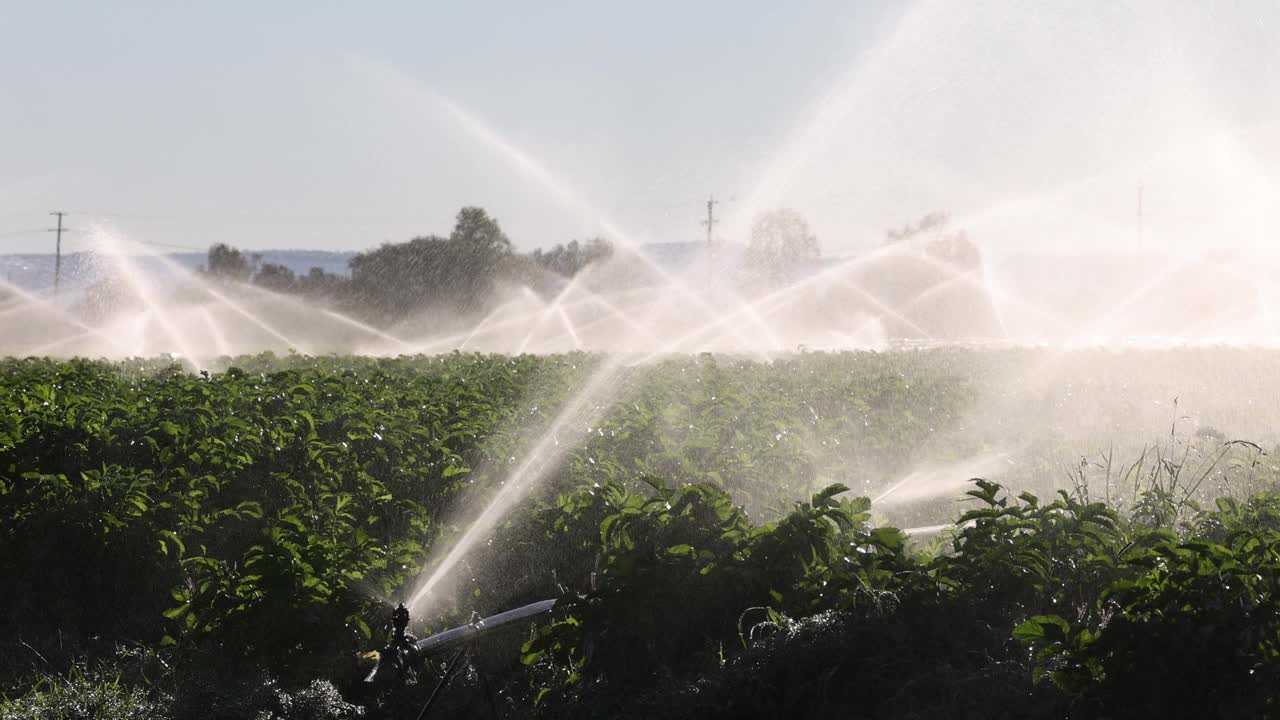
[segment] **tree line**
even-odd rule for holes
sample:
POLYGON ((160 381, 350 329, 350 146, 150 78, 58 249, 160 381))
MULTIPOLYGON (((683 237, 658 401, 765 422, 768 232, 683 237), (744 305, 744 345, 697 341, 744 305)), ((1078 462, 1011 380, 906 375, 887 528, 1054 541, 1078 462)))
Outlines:
MULTIPOLYGON (((326 272, 317 266, 301 276, 283 264, 261 262, 261 256, 220 243, 210 247, 202 275, 217 282, 250 283, 273 292, 305 296, 326 302, 372 322, 390 323, 428 307, 462 314, 483 309, 500 285, 523 286, 548 297, 589 265, 612 257, 615 247, 605 238, 576 241, 518 254, 497 220, 480 207, 464 207, 458 212, 450 235, 421 235, 406 242, 388 243, 358 254, 349 261, 350 276, 326 272)), ((739 274, 744 287, 776 288, 796 279, 820 259, 820 246, 807 221, 796 210, 781 208, 762 214, 752 225, 739 274)))
POLYGON ((217 282, 247 282, 271 291, 323 300, 372 321, 391 322, 428 307, 464 313, 482 309, 501 284, 522 285, 548 296, 590 264, 609 258, 615 250, 610 242, 602 238, 558 244, 549 250, 538 249, 528 253, 517 253, 497 220, 480 207, 464 207, 458 212, 453 229, 447 236, 425 235, 400 243, 388 243, 358 254, 349 261, 350 276, 329 273, 316 266, 301 276, 282 264, 262 263, 260 257, 221 243, 210 247, 202 275, 217 282))
MULTIPOLYGON (((463 207, 456 215, 454 227, 447 236, 431 234, 357 253, 349 262, 350 276, 329 273, 316 266, 300 276, 283 264, 261 262, 261 257, 221 243, 210 247, 202 274, 213 281, 250 283, 273 292, 303 296, 324 302, 350 314, 379 324, 394 323, 427 308, 463 315, 484 310, 500 287, 525 287, 549 298, 586 267, 614 256, 614 246, 606 239, 594 238, 518 254, 497 220, 481 207, 463 207)), ((820 242, 801 212, 788 208, 779 208, 760 214, 752 224, 736 272, 738 284, 746 290, 767 291, 785 286, 817 270, 822 263, 820 242)), ((885 244, 914 245, 924 254, 961 273, 971 273, 980 263, 978 250, 962 229, 955 228, 946 212, 930 212, 915 222, 886 231, 885 244)), ((940 281, 931 274, 920 278, 920 269, 900 263, 889 268, 888 281, 909 287, 884 289, 890 298, 940 281)))

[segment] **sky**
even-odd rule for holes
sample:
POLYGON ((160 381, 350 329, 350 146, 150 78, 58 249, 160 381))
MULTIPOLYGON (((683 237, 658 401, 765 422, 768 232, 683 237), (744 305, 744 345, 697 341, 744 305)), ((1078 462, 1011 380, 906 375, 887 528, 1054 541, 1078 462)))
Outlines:
POLYGON ((50 251, 50 210, 68 211, 67 250, 81 249, 92 227, 105 227, 140 242, 197 250, 219 241, 242 247, 358 250, 449 229, 459 207, 479 204, 495 215, 521 251, 598 235, 629 243, 699 241, 709 195, 718 198, 716 240, 745 242, 752 219, 774 207, 794 207, 807 218, 827 254, 853 254, 882 243, 886 230, 938 209, 992 251, 1099 252, 1152 247, 1194 251, 1224 247, 1271 248, 1280 236, 1280 2, 1018 2, 1003 0, 599 3, 77 2, 0 0, 0 253, 50 251))

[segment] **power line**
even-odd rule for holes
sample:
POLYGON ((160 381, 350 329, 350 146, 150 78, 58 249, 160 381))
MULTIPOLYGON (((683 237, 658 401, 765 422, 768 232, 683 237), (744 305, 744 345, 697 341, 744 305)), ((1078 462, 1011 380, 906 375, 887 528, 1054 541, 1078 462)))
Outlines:
POLYGON ((148 222, 197 222, 213 224, 322 224, 327 223, 379 225, 389 222, 420 222, 425 219, 419 215, 320 215, 312 214, 290 215, 216 214, 211 213, 179 214, 156 214, 121 212, 107 212, 75 210, 74 214, 95 217, 148 222))
POLYGON ((203 248, 178 244, 166 243, 150 241, 134 240, 134 243, 170 249, 182 250, 205 253, 209 248, 203 248))
MULTIPOLYGON (((201 247, 171 243, 133 239, 128 242, 135 244, 202 253, 207 251, 208 247, 201 247)), ((48 232, 57 232, 57 228, 29 228, 0 232, 0 239, 11 237, 42 234, 48 232)), ((77 232, 74 228, 63 226, 62 233, 77 232)), ((63 216, 70 215, 70 212, 61 212, 63 216)), ((66 238, 66 240, 75 240, 75 238, 66 238)), ((60 213, 50 213, 55 216, 60 213)))
POLYGON ((12 237, 15 236, 32 234, 43 233, 48 230, 45 228, 34 228, 32 229, 25 229, 9 231, 0 233, 0 238, 12 237))

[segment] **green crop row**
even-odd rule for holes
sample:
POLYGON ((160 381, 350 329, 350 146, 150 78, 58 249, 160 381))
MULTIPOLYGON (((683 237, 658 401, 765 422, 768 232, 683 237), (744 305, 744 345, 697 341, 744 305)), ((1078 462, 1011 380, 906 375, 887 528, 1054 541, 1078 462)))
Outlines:
MULTIPOLYGON (((1243 436, 1266 442, 1275 407, 1259 401, 1278 383, 1280 362, 1270 354, 1225 350, 1119 354, 938 350, 900 353, 799 354, 766 361, 707 355, 669 358, 624 372, 595 427, 570 423, 558 439, 572 448, 559 468, 503 521, 456 572, 454 594, 414 627, 422 633, 533 599, 559 595, 561 612, 524 647, 524 668, 503 671, 503 691, 513 713, 622 712, 617 703, 645 698, 664 713, 698 706, 689 692, 744 693, 783 659, 843 636, 902 644, 905 656, 865 654, 921 674, 924 642, 946 647, 955 677, 928 692, 953 692, 966 672, 1074 707, 1106 701, 1118 634, 1105 634, 1117 612, 1148 624, 1160 602, 1268 607, 1270 587, 1241 575, 1226 598, 1208 599, 1209 587, 1157 575, 1211 545, 1204 568, 1269 577, 1272 499, 1276 471, 1260 447, 1224 441, 1243 436), (913 549, 885 520, 905 526, 949 522, 962 514, 966 459, 995 455, 1003 483, 1049 495, 1069 477, 1074 491, 1051 505, 996 498, 995 486, 983 485, 953 544, 913 549), (882 507, 847 496, 875 497, 925 467, 925 494, 882 507), (1209 513, 1207 500, 1226 495, 1241 499, 1209 513), (1107 444, 1106 463, 1078 463, 1107 444), (924 623, 926 641, 913 638, 912 623, 924 623)), ((0 362, 0 637, 5 651, 0 692, 22 694, 128 647, 186 667, 231 665, 242 679, 265 667, 288 688, 273 698, 329 696, 300 690, 316 677, 355 678, 358 654, 380 643, 390 603, 405 597, 462 529, 458 522, 508 478, 597 365, 596 356, 455 356, 388 358, 265 356, 233 359, 221 372, 193 374, 166 363, 11 360, 0 362)), ((1237 648, 1256 674, 1271 666, 1267 617, 1253 613, 1264 634, 1237 648)), ((869 673, 866 663, 813 651, 805 657, 869 673)), ((147 704, 166 692, 173 709, 177 690, 148 684, 147 704)), ((794 678, 781 688, 809 687, 809 679, 794 678)))
MULTIPOLYGON (((10 635, 171 643, 217 636, 251 654, 332 652, 335 637, 367 642, 371 632, 366 619, 385 598, 402 597, 465 488, 495 486, 595 362, 590 356, 508 358, 460 355, 437 358, 245 358, 221 374, 192 375, 174 367, 29 360, 5 362, 0 390, 0 519, 3 621, 10 635)), ((630 374, 603 426, 587 430, 555 483, 558 487, 658 474, 676 483, 716 481, 759 510, 809 490, 832 466, 857 475, 863 467, 905 465, 909 451, 966 400, 963 384, 922 371, 908 375, 880 356, 865 355, 835 363, 821 356, 765 364, 705 357, 671 361, 630 374), (920 411, 921 397, 936 409, 931 416, 920 411)))
POLYGON ((1274 717, 1280 714, 1273 690, 1280 678, 1280 494, 1267 493, 1197 511, 1178 532, 1063 491, 1049 503, 1027 493, 1012 498, 999 484, 979 480, 967 494, 974 503, 932 553, 913 550, 898 529, 869 526, 866 501, 839 500, 840 485, 818 493, 773 523, 753 524, 715 487, 704 485, 634 494, 614 485, 565 495, 544 519, 548 540, 564 542, 584 523, 599 530, 589 545, 599 571, 590 588, 582 584, 562 595, 555 618, 524 645, 527 677, 512 681, 521 703, 555 717, 767 718, 772 717, 1274 717))

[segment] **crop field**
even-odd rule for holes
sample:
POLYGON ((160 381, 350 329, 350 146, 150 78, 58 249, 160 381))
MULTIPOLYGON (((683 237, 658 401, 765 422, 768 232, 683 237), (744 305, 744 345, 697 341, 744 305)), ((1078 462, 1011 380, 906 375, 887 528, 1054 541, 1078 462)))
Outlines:
POLYGON ((0 720, 597 720, 1280 718, 1280 3, 1275 0, 1084 2, 827 1, 799 3, 7 3, 0 7, 0 522, 0 720))
MULTIPOLYGON (((414 606, 410 630, 421 637, 535 600, 557 599, 553 614, 475 654, 433 710, 443 716, 650 717, 928 717, 947 709, 974 717, 1136 716, 1263 716, 1277 713, 1270 691, 1280 679, 1280 474, 1271 455, 1280 425, 1280 356, 1263 350, 1205 349, 1114 352, 954 349, 799 354, 763 359, 708 354, 671 357, 625 369, 604 408, 551 434, 566 455, 463 555, 451 581, 414 606)), ((160 361, 5 360, 0 367, 0 563, 1 717, 414 717, 447 669, 434 658, 407 684, 375 693, 362 685, 397 602, 407 602, 529 455, 600 361, 597 355, 454 355, 389 358, 261 355, 226 359, 218 372, 197 374, 160 361)))

